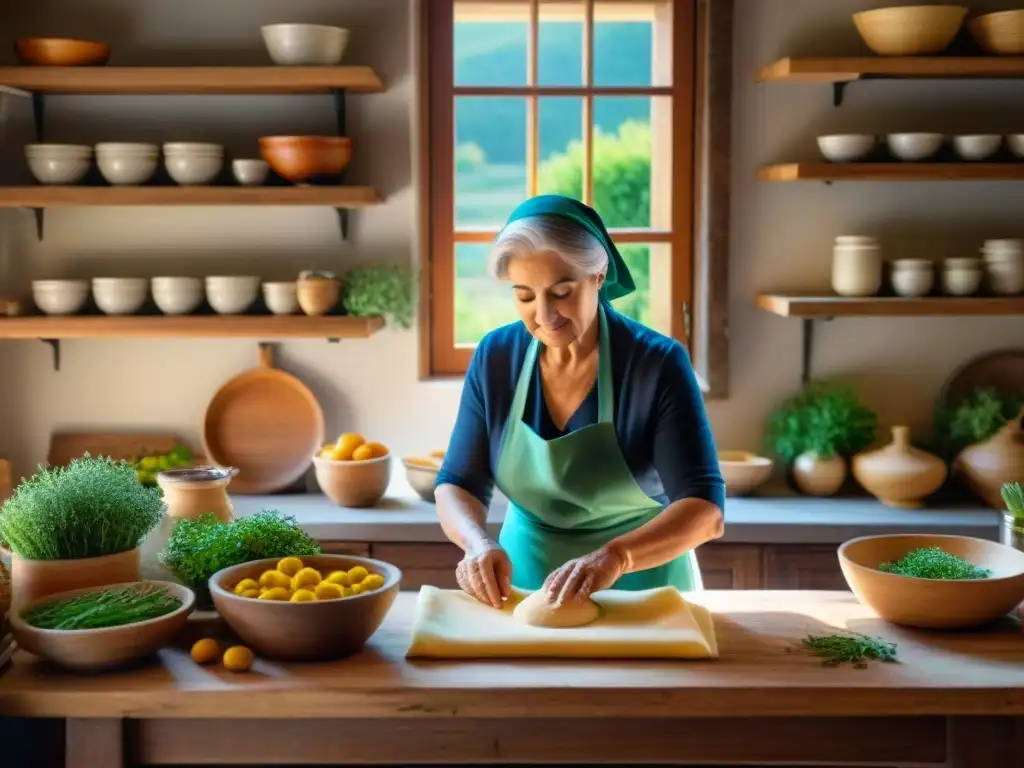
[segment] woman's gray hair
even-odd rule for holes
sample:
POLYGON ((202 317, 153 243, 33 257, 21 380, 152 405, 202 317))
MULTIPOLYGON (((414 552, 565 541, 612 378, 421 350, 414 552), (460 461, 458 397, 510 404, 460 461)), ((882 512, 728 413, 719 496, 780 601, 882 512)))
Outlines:
POLYGON ((580 276, 605 275, 607 271, 609 258, 606 250, 599 240, 584 228, 564 217, 550 214, 543 214, 514 221, 503 230, 490 254, 489 267, 492 275, 500 279, 506 278, 510 261, 515 257, 548 251, 555 252, 580 276))

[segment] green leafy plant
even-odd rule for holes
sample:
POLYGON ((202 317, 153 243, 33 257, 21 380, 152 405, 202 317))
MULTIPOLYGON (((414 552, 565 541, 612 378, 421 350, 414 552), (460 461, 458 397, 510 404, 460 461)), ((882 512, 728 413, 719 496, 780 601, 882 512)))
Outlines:
POLYGON ((926 547, 913 550, 896 561, 880 563, 877 570, 888 573, 922 579, 957 580, 971 580, 989 578, 993 572, 989 569, 979 567, 938 547, 926 547))
POLYGON ((162 499, 158 489, 146 488, 140 484, 132 464, 103 457, 94 458, 86 454, 83 458, 73 460, 66 466, 51 468, 40 467, 36 475, 22 482, 0 510, 0 543, 21 558, 35 560, 58 560, 87 558, 111 555, 135 549, 162 518, 162 499))
POLYGON ((93 629, 127 625, 157 618, 171 613, 181 607, 182 601, 163 587, 158 587, 152 584, 136 584, 110 588, 62 599, 35 607, 26 614, 25 620, 32 626, 44 629, 67 630, 93 629))
POLYGON ((880 638, 854 633, 821 636, 809 635, 800 641, 800 646, 812 655, 822 658, 825 666, 836 667, 849 662, 854 668, 863 669, 867 667, 867 662, 872 660, 892 663, 897 661, 897 644, 880 638))
POLYGON ((768 420, 765 441, 768 449, 789 465, 802 453, 812 453, 820 458, 826 459, 838 456, 848 457, 867 448, 874 440, 877 428, 877 415, 862 404, 854 391, 848 387, 829 382, 812 382, 802 391, 789 399, 771 413, 768 420))
POLYGON ((998 432, 1019 413, 1024 398, 1004 395, 991 388, 977 388, 947 404, 941 403, 936 408, 934 420, 935 450, 947 459, 952 459, 966 447, 987 440, 998 432))
POLYGON ((1018 482, 1004 484, 1001 488, 1001 494, 1008 511, 1015 519, 1018 525, 1024 525, 1024 487, 1018 482))
POLYGON ((410 271, 400 267, 384 265, 356 268, 346 274, 342 301, 344 307, 349 314, 357 316, 380 315, 403 328, 411 327, 415 305, 414 294, 414 283, 410 271))
POLYGON ((266 558, 315 555, 320 553, 320 545, 299 527, 294 517, 284 515, 276 510, 266 510, 224 524, 215 514, 205 513, 194 520, 182 519, 173 528, 164 551, 159 556, 160 561, 173 572, 202 599, 208 599, 208 580, 215 573, 224 568, 243 563, 266 558))

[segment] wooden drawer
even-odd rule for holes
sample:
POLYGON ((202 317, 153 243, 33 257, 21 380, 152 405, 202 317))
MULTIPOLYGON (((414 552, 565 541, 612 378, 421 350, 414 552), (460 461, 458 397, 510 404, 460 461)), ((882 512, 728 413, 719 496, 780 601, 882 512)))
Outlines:
POLYGON ((737 589, 760 589, 762 581, 762 561, 760 549, 757 545, 746 545, 710 543, 697 548, 697 556, 705 589, 714 590, 737 589))
POLYGON ((455 568, 463 556, 462 550, 450 543, 374 543, 371 547, 371 556, 397 566, 403 571, 402 590, 418 590, 423 584, 448 589, 458 589, 455 577, 455 568))
POLYGON ((341 555, 349 555, 359 557, 371 557, 371 547, 369 543, 365 542, 335 541, 320 541, 321 550, 324 554, 341 555))
POLYGON ((838 563, 837 546, 787 545, 765 546, 763 566, 766 589, 791 590, 849 590, 838 563))

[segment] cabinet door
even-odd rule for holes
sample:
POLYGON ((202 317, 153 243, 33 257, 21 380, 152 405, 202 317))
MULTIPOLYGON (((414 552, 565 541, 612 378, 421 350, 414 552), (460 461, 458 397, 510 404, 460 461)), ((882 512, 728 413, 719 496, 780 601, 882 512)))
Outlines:
POLYGON ((837 546, 809 545, 781 545, 765 547, 764 560, 765 588, 783 590, 849 590, 838 563, 837 546))
POLYGON ((761 557, 760 548, 756 545, 718 544, 713 542, 699 547, 696 553, 701 572, 704 588, 712 590, 741 589, 761 589, 761 557))
POLYGON ((445 543, 373 543, 370 549, 373 557, 395 565, 403 572, 401 587, 404 590, 418 590, 423 584, 448 589, 458 589, 455 577, 455 567, 464 555, 456 545, 445 543))
POLYGON ((337 541, 321 541, 320 544, 323 554, 342 555, 349 555, 359 557, 370 557, 371 548, 369 543, 363 542, 337 541))

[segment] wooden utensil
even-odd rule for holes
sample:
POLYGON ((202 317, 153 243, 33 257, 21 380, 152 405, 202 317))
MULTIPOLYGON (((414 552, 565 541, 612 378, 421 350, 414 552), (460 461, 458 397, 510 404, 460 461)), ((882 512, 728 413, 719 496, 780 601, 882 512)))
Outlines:
POLYGON ((208 405, 204 421, 203 443, 207 458, 218 466, 238 468, 238 474, 231 482, 232 493, 270 493, 284 490, 301 478, 311 465, 313 456, 325 440, 325 422, 322 409, 312 392, 297 378, 273 367, 272 349, 263 343, 260 347, 260 367, 235 376, 221 387, 208 405))
POLYGON ((54 433, 51 438, 47 461, 50 466, 63 466, 87 453, 94 457, 101 456, 108 456, 116 460, 133 460, 141 457, 163 455, 185 443, 178 435, 166 433, 54 433))
POLYGON ((1024 396, 1024 349, 1005 349, 984 354, 972 359, 956 370, 943 386, 940 395, 940 402, 945 404, 969 394, 977 388, 992 388, 1004 396, 1011 395, 1024 396))

